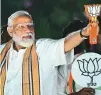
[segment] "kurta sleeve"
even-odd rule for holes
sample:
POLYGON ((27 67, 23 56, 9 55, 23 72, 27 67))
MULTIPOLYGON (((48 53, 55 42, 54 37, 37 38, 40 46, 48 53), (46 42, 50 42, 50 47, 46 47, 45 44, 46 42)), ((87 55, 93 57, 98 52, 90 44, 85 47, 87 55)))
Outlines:
POLYGON ((46 39, 41 39, 37 41, 37 48, 38 54, 40 58, 45 58, 47 61, 47 58, 50 62, 49 63, 51 62, 51 65, 55 66, 64 65, 68 64, 72 59, 74 52, 73 54, 74 51, 73 50, 69 51, 65 54, 64 49, 64 44, 65 38, 63 38, 58 40, 46 39))

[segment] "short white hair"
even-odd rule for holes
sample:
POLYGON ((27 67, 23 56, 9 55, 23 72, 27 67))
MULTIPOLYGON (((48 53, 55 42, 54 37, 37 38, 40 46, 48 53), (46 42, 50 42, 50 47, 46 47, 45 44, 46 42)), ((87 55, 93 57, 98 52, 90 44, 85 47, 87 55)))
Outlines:
MULTIPOLYGON (((13 21, 16 17, 23 16, 29 16, 31 19, 32 17, 27 11, 19 10, 21 11, 17 11, 11 15, 8 19, 8 23, 7 24, 8 26, 12 26, 13 25, 13 21)), ((33 22, 33 21, 32 20, 32 22, 33 22)))

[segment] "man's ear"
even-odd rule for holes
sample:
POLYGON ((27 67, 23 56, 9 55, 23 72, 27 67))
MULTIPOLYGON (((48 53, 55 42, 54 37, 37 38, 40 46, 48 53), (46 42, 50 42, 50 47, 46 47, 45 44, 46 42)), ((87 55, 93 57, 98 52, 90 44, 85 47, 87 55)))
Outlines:
POLYGON ((12 27, 7 27, 7 31, 8 33, 12 38, 13 34, 13 30, 12 27))

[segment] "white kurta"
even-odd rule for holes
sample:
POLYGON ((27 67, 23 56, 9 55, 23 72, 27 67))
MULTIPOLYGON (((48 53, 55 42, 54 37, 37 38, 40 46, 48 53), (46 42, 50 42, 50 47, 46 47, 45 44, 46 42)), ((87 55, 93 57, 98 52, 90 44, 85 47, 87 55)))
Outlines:
MULTIPOLYGON (((41 95, 57 95, 58 87, 57 82, 58 84, 58 66, 64 65, 68 64, 66 62, 64 50, 64 42, 65 38, 59 40, 45 39, 41 39, 36 42, 37 49, 36 47, 36 49, 38 57, 39 64, 40 76, 40 83, 41 95)), ((22 63, 23 57, 25 50, 22 50, 22 49, 18 52, 17 53, 14 49, 13 51, 11 47, 10 52, 12 52, 10 56, 13 54, 13 57, 10 57, 10 58, 9 62, 10 61, 7 72, 6 76, 7 76, 5 87, 4 92, 5 90, 5 94, 3 95, 22 95, 22 63)), ((71 57, 71 53, 73 52, 68 52, 68 57, 71 57)), ((5 46, 0 46, 0 51, 3 47, 5 46)), ((70 61, 70 60, 71 59, 67 60, 70 61)))

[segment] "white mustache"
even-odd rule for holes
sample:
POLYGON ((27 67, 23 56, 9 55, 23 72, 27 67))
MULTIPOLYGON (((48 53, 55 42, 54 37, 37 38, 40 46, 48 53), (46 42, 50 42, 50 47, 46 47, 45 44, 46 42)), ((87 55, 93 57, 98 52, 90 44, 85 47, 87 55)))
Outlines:
POLYGON ((26 36, 34 36, 34 33, 28 33, 26 34, 25 34, 21 37, 26 36))
POLYGON ((25 36, 31 36, 33 40, 34 39, 35 34, 31 32, 31 33, 24 34, 22 37, 23 38, 25 36))

